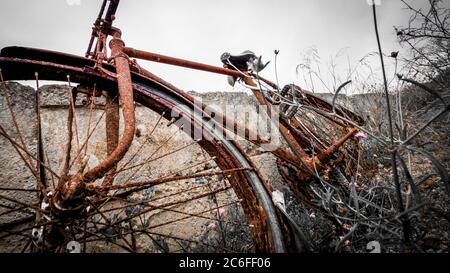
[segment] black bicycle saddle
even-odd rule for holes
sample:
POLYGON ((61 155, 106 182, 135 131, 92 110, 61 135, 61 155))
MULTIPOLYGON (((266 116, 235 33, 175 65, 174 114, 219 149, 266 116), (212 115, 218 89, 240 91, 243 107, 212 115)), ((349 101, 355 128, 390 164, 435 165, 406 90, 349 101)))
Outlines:
POLYGON ((249 67, 248 66, 248 62, 252 62, 258 58, 254 52, 247 50, 246 50, 241 53, 236 55, 229 54, 231 53, 226 52, 222 54, 220 60, 221 58, 222 63, 228 66, 232 69, 238 68, 236 69, 243 71, 247 71, 249 67))

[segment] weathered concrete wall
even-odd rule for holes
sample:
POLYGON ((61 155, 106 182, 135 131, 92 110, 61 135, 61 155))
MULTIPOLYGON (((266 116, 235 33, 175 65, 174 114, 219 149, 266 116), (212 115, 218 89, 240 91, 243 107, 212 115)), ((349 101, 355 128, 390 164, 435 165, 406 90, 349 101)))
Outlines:
MULTIPOLYGON (((6 89, 2 87, 0 93, 0 117, 1 133, 6 134, 19 145, 23 147, 23 142, 27 145, 26 149, 32 156, 36 156, 36 130, 35 121, 36 119, 34 97, 35 92, 32 88, 20 85, 16 83, 8 83, 6 89), (9 107, 14 109, 16 124, 20 131, 19 134, 14 123, 9 107), (7 90, 11 98, 9 106, 5 94, 5 90, 7 90)), ((25 164, 24 161, 11 144, 7 138, 0 136, 0 187, 5 188, 35 189, 35 178, 29 168, 35 168, 34 160, 31 160, 29 155, 20 150, 27 161, 29 165, 25 164)), ((36 194, 33 192, 2 190, 0 194, 5 197, 0 199, 0 225, 16 223, 20 225, 28 219, 34 219, 34 212, 32 209, 14 210, 8 214, 4 213, 14 208, 23 208, 23 204, 31 204, 36 203, 36 194), (8 201, 4 198, 11 200, 16 200, 16 202, 8 201)), ((21 248, 26 242, 25 238, 18 236, 6 238, 0 242, 0 250, 14 251, 21 248)))

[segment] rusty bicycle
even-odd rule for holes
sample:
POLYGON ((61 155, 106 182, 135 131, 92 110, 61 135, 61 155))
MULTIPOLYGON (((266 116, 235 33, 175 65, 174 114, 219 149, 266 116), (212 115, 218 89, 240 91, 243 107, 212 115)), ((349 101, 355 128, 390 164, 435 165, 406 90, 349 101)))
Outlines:
POLYGON ((226 75, 232 83, 238 82, 251 90, 259 103, 271 114, 279 115, 278 128, 285 144, 269 151, 277 158, 278 168, 286 184, 301 201, 320 211, 320 206, 314 202, 314 181, 323 181, 341 188, 343 181, 332 181, 331 174, 338 171, 343 180, 353 174, 358 154, 355 126, 364 123, 361 117, 294 85, 287 85, 283 88, 259 75, 262 60, 250 51, 237 55, 225 53, 221 58, 223 66, 214 66, 144 51, 125 46, 120 30, 112 25, 120 0, 104 0, 94 26, 86 55, 82 57, 47 50, 18 47, 2 48, 0 55, 1 96, 0 143, 5 155, 1 157, 2 167, 12 169, 0 177, 0 251, 7 252, 281 252, 307 250, 298 230, 280 206, 272 199, 273 187, 261 175, 251 160, 235 141, 225 137, 227 128, 240 129, 245 139, 256 145, 266 144, 265 136, 249 137, 255 132, 222 114, 205 112, 206 105, 196 103, 192 96, 138 65, 136 58, 226 75), (25 94, 17 90, 14 81, 29 80, 36 82, 36 91, 25 94), (59 109, 65 113, 65 118, 53 115, 49 108, 56 96, 59 109), (66 86, 40 87, 40 80, 61 81, 66 86), (171 162, 170 168, 162 166, 161 161, 171 162), (199 155, 194 158, 186 157, 183 153, 199 155), (332 113, 337 113, 346 119, 337 119, 332 113), (15 153, 13 157, 6 157, 7 152, 15 153))

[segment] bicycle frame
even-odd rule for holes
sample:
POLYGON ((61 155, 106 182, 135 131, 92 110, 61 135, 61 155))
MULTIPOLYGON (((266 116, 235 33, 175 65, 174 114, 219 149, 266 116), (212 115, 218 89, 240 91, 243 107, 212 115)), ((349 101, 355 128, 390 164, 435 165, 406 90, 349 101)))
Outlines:
MULTIPOLYGON (((112 34, 113 38, 110 44, 111 50, 111 57, 115 62, 121 100, 124 109, 125 129, 124 135, 118 145, 108 143, 108 151, 112 151, 109 158, 93 171, 102 174, 117 163, 124 154, 125 149, 133 135, 134 129, 134 118, 131 112, 131 107, 127 101, 132 96, 130 74, 129 58, 133 58, 155 62, 239 78, 249 86, 260 105, 266 106, 267 114, 277 110, 266 99, 255 81, 262 81, 277 90, 281 90, 276 84, 256 74, 245 71, 239 71, 228 68, 215 66, 192 61, 126 47, 120 37, 121 31, 111 26, 120 0, 109 0, 109 5, 105 15, 102 19, 108 0, 104 0, 98 17, 94 24, 93 31, 86 55, 97 60, 97 68, 101 69, 101 63, 106 60, 106 41, 108 36, 112 34), (97 42, 94 51, 91 50, 96 38, 97 42)), ((279 148, 271 153, 288 162, 295 163, 303 171, 298 174, 299 182, 305 182, 314 177, 317 171, 327 167, 327 161, 343 146, 345 142, 353 136, 357 129, 349 124, 343 123, 336 119, 328 117, 332 122, 344 126, 346 133, 327 147, 318 148, 316 154, 311 156, 307 154, 302 146, 302 142, 307 141, 299 130, 301 126, 296 118, 294 116, 287 118, 283 118, 279 126, 280 132, 291 150, 279 148)), ((134 60, 131 64, 131 69, 137 70, 142 75, 166 85, 172 85, 138 65, 134 60)), ((300 90, 315 100, 318 108, 327 109, 328 103, 307 91, 300 90)), ((362 124, 362 118, 345 109, 340 109, 341 113, 349 116, 358 123, 362 124)), ((258 133, 255 141, 248 137, 250 130, 245 126, 246 140, 259 144, 263 143, 258 133)), ((110 143, 117 143, 116 129, 110 143)), ((112 121, 118 120, 118 111, 115 115, 110 117, 112 121)), ((243 127, 238 123, 233 121, 236 127, 243 127)), ((227 117, 223 117, 224 121, 229 121, 227 117)), ((228 129, 218 124, 224 130, 228 129)), ((88 178, 94 178, 94 174, 88 178)))

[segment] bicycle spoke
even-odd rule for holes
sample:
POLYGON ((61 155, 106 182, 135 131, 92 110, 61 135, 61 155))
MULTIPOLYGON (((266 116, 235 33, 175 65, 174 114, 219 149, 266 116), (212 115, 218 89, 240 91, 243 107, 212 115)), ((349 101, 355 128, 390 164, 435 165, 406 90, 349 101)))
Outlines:
POLYGON ((227 174, 235 172, 240 172, 250 170, 249 168, 236 168, 234 169, 214 171, 208 172, 208 171, 196 173, 195 174, 180 176, 173 175, 171 176, 165 176, 161 178, 150 180, 138 182, 129 182, 123 185, 113 185, 104 188, 111 190, 131 188, 139 188, 140 191, 144 187, 149 187, 166 183, 182 180, 204 177, 214 176, 227 174))
MULTIPOLYGON (((69 89, 69 105, 67 123, 67 140, 65 153, 64 160, 64 166, 61 175, 62 177, 67 176, 70 170, 70 164, 71 156, 72 144, 73 132, 72 130, 74 117, 75 113, 73 103, 73 94, 70 88, 69 89)), ((81 150, 77 149, 77 153, 81 152, 79 151, 81 150)))
MULTIPOLYGON (((105 112, 103 111, 96 123, 90 132, 89 132, 88 136, 81 146, 81 150, 83 150, 88 145, 88 141, 92 136, 94 132, 102 120, 105 115, 105 112)), ((77 160, 79 160, 81 153, 80 151, 77 151, 75 158, 72 161, 69 166, 69 168, 70 170, 77 160)))
MULTIPOLYGON (((170 239, 176 241, 176 240, 180 241, 191 242, 189 243, 201 244, 212 248, 216 248, 226 252, 230 252, 233 250, 217 246, 215 246, 201 241, 197 241, 190 239, 182 238, 178 236, 156 232, 149 231, 145 229, 142 229, 138 230, 134 230, 133 233, 138 234, 136 233, 141 233, 147 235, 159 248, 165 252, 169 251, 159 243, 150 235, 153 235, 170 239)), ((118 244, 108 239, 107 237, 98 235, 98 234, 90 232, 88 232, 90 236, 93 236, 98 238, 96 239, 91 239, 86 241, 90 243, 92 242, 105 241, 111 243, 120 247, 129 252, 132 252, 132 250, 124 246, 118 244)), ((129 234, 131 234, 129 232, 124 235, 129 234)), ((80 238, 83 239, 85 238, 80 238)))
POLYGON ((169 250, 165 247, 152 236, 153 235, 145 231, 142 231, 142 233, 143 233, 149 237, 155 246, 156 245, 162 252, 167 253, 168 251, 169 250))
MULTIPOLYGON (((127 251, 128 252, 132 252, 132 251, 129 247, 125 246, 124 246, 113 241, 108 238, 109 237, 99 235, 99 234, 92 232, 88 230, 86 230, 86 234, 87 233, 91 236, 97 237, 97 239, 95 240, 86 240, 87 243, 92 242, 102 241, 106 241, 107 242, 115 245, 127 251)), ((80 238, 83 240, 86 238, 80 238)))
MULTIPOLYGON (((199 189, 205 187, 205 185, 202 185, 198 186, 192 187, 185 189, 184 189, 174 193, 166 195, 156 198, 155 198, 150 201, 154 202, 162 199, 166 199, 170 197, 171 197, 184 193, 199 189)), ((225 187, 230 185, 223 185, 225 187)))
POLYGON ((174 154, 187 148, 197 143, 197 141, 194 141, 179 148, 170 152, 164 154, 155 158, 150 158, 144 162, 134 165, 127 167, 121 167, 123 168, 119 170, 114 174, 118 174, 121 172, 127 171, 136 168, 141 167, 143 166, 161 159, 174 154))
POLYGON ((76 142, 77 147, 77 151, 81 151, 80 148, 79 133, 75 108, 75 103, 77 95, 77 92, 74 92, 74 91, 71 86, 70 77, 71 76, 67 75, 68 89, 68 94, 70 102, 69 105, 71 111, 73 116, 73 124, 75 128, 76 142))
POLYGON ((194 243, 199 243, 206 246, 216 248, 218 248, 223 251, 228 252, 232 252, 232 250, 220 247, 214 246, 210 244, 189 239, 183 238, 176 236, 165 234, 155 232, 151 232, 146 230, 142 230, 138 232, 147 233, 171 239, 176 240, 184 241, 194 243))
MULTIPOLYGON (((18 207, 9 207, 9 210, 5 211, 1 213, 0 212, 0 216, 3 216, 14 212, 18 212, 29 208, 25 206, 20 206, 18 207)), ((26 213, 34 215, 35 214, 29 211, 24 211, 24 213, 26 213)), ((3 206, 1 207, 7 207, 5 206, 1 205, 3 206)))
POLYGON ((16 200, 12 198, 2 195, 0 195, 0 199, 3 199, 8 201, 14 203, 21 205, 25 207, 33 209, 37 211, 44 212, 40 207, 39 209, 39 207, 24 203, 24 202, 16 200))
MULTIPOLYGON (((54 189, 56 189, 55 176, 53 173, 50 173, 51 181, 53 190, 54 189)), ((50 169, 52 169, 51 166, 47 151, 45 151, 45 157, 47 164, 48 165, 50 169)))
MULTIPOLYGON (((182 204, 200 199, 206 197, 210 196, 210 193, 205 193, 207 194, 203 194, 197 195, 187 199, 174 201, 172 202, 166 203, 162 205, 156 206, 152 206, 149 208, 144 210, 138 214, 129 216, 126 218, 118 222, 120 223, 127 220, 132 219, 142 214, 159 209, 165 208, 168 207, 175 205, 182 204)), ((213 191, 216 193, 225 191, 230 189, 232 187, 225 187, 227 188, 223 188, 213 191)))
POLYGON ((22 160, 25 164, 26 167, 28 168, 35 178, 36 179, 38 179, 38 176, 36 172, 29 162, 25 159, 24 155, 20 152, 21 147, 8 135, 1 124, 0 125, 0 135, 1 135, 8 140, 22 160))
POLYGON ((5 237, 0 237, 0 238, 4 239, 3 238, 14 236, 20 236, 30 239, 32 239, 32 236, 29 234, 22 233, 22 231, 18 232, 14 232, 6 230, 2 230, 1 232, 3 232, 7 233, 7 236, 5 237))
MULTIPOLYGON (((188 202, 194 201, 206 197, 210 196, 212 194, 226 191, 230 189, 232 187, 226 187, 218 189, 211 193, 205 193, 197 195, 194 196, 183 200, 177 200, 160 205, 149 205, 151 204, 144 205, 148 207, 148 208, 143 210, 138 213, 133 214, 119 221, 114 223, 116 225, 121 223, 125 221, 127 221, 149 212, 161 209, 164 209, 175 205, 184 204, 188 202)), ((117 210, 124 209, 124 207, 119 207, 121 208, 115 208, 103 211, 103 213, 111 212, 112 211, 117 210)), ((92 214, 88 216, 92 216, 96 214, 92 214)))
POLYGON ((32 189, 18 188, 12 188, 0 187, 0 191, 14 191, 31 192, 38 192, 40 191, 36 189, 32 189))
POLYGON ((109 218, 107 218, 105 214, 94 204, 91 200, 87 199, 90 205, 90 207, 91 205, 96 212, 97 210, 97 213, 101 215, 101 216, 107 223, 108 224, 110 225, 111 224, 109 218))
MULTIPOLYGON (((103 204, 98 207, 99 208, 106 204, 107 203, 112 199, 116 199, 121 197, 122 196, 127 196, 135 192, 143 189, 137 188, 139 189, 132 189, 128 191, 117 193, 117 189, 112 195, 108 195, 105 199, 103 203, 103 204)), ((186 170, 188 170, 204 164, 215 159, 215 157, 213 157, 187 167, 168 174, 166 176, 160 177, 162 178, 166 178, 172 175, 172 176, 182 172, 186 170)))
POLYGON ((97 90, 96 89, 96 85, 94 85, 93 92, 93 94, 92 95, 88 97, 89 110, 88 119, 88 123, 85 140, 86 145, 82 145, 84 146, 84 156, 86 156, 88 151, 88 144, 89 136, 91 129, 92 118, 94 106, 95 102, 94 103, 94 98, 96 95, 97 90))
MULTIPOLYGON (((171 175, 174 176, 176 176, 176 174, 203 164, 208 162, 214 159, 215 158, 211 158, 198 163, 187 167, 183 169, 176 171, 178 172, 173 172, 165 176, 159 178, 160 180, 162 179, 166 179, 170 180, 172 179, 168 179, 171 175)), ((150 187, 154 186, 152 185, 148 186, 144 186, 133 189, 127 190, 123 192, 119 193, 118 194, 116 189, 116 192, 111 196, 110 194, 110 198, 112 197, 116 197, 127 196, 133 193, 138 191, 143 190, 149 187, 150 187)), ((168 181, 166 182, 161 182, 160 184, 172 182, 173 181, 168 181)), ((177 180, 185 180, 180 178, 180 179, 177 180)))
MULTIPOLYGON (((0 135, 1 135, 7 139, 11 144, 19 150, 21 150, 31 157, 31 158, 37 162, 38 162, 46 169, 59 179, 60 177, 49 167, 43 162, 42 162, 27 151, 9 136, 4 129, 0 123, 0 135)), ((37 178, 38 177, 34 169, 29 165, 27 165, 32 173, 34 174, 35 178, 37 178)))
POLYGON ((37 181, 37 186, 40 188, 41 192, 45 192, 46 180, 46 172, 44 166, 40 162, 45 162, 42 138, 41 118, 40 109, 40 93, 38 73, 35 71, 36 86, 35 97, 35 104, 36 124, 37 130, 36 134, 37 150, 37 157, 40 161, 36 163, 36 169, 38 176, 37 181))
POLYGON ((148 229, 152 229, 168 225, 185 220, 192 218, 201 218, 207 220, 212 220, 217 221, 220 223, 228 223, 236 225, 243 225, 240 223, 233 222, 222 220, 218 220, 210 217, 202 216, 202 214, 219 211, 218 210, 218 209, 227 207, 235 204, 239 202, 234 202, 227 204, 210 209, 202 211, 195 213, 190 213, 167 209, 167 210, 181 214, 186 215, 186 216, 179 218, 153 226, 149 226, 148 229))
POLYGON ((124 181, 128 181, 130 180, 135 176, 137 172, 141 170, 143 166, 149 163, 154 155, 158 153, 157 152, 168 144, 171 139, 177 135, 180 131, 181 130, 177 130, 177 132, 166 138, 150 155, 145 161, 144 159, 144 164, 143 164, 136 169, 133 173, 129 175, 127 179, 124 181))
MULTIPOLYGON (((27 154, 30 154, 28 149, 26 145, 25 144, 24 138, 17 121, 16 116, 14 109, 12 100, 5 82, 4 81, 3 75, 1 69, 0 70, 0 80, 3 88, 2 88, 8 107, 14 126, 19 137, 19 139, 25 152, 27 152, 27 154)), ((28 163, 31 165, 32 162, 30 156, 29 159, 28 163)))
POLYGON ((101 206, 105 205, 108 201, 115 201, 113 200, 125 202, 129 204, 127 205, 113 208, 113 209, 106 210, 105 212, 109 212, 118 210, 122 210, 119 212, 123 212, 123 210, 129 207, 139 205, 147 206, 146 204, 149 202, 154 202, 160 200, 162 200, 185 193, 198 189, 205 187, 204 185, 200 185, 200 186, 193 187, 183 190, 167 195, 152 199, 148 201, 133 201, 128 199, 115 196, 109 196, 104 198, 107 199, 101 206))
MULTIPOLYGON (((104 110, 106 114, 105 124, 106 132, 106 153, 108 157, 112 154, 117 147, 119 142, 119 134, 120 108, 119 101, 113 98, 109 92, 105 92, 104 96, 106 101, 105 103, 104 110)), ((102 186, 112 185, 116 176, 113 173, 117 170, 117 164, 114 164, 108 171, 103 179, 102 186)))
MULTIPOLYGON (((199 198, 195 198, 186 202, 179 202, 168 204, 163 204, 158 206, 150 204, 150 202, 154 202, 163 198, 154 199, 149 201, 143 202, 133 202, 127 199, 115 198, 115 200, 125 202, 130 204, 119 207, 116 207, 112 209, 106 210, 102 213, 106 213, 115 211, 120 210, 119 215, 124 209, 132 207, 140 206, 152 208, 155 210, 160 210, 169 212, 173 212, 179 214, 187 215, 193 217, 202 218, 202 219, 215 221, 227 223, 235 225, 243 225, 240 223, 235 221, 231 221, 213 218, 201 215, 207 212, 213 212, 211 211, 219 212, 223 208, 236 204, 240 203, 240 201, 236 201, 223 205, 217 205, 215 208, 204 211, 197 213, 191 213, 174 209, 172 208, 177 205, 184 204, 190 201, 196 200, 199 198)), ((201 198, 210 196, 219 193, 211 191, 209 195, 203 196, 201 198)), ((225 187, 224 189, 229 189, 229 187, 225 187)), ((137 217, 141 215, 136 215, 137 217)))
MULTIPOLYGON (((174 240, 183 252, 184 253, 188 253, 188 250, 181 244, 179 239, 176 239, 174 240)), ((179 251, 175 251, 173 252, 177 252, 179 251)))
MULTIPOLYGON (((51 224, 56 224, 60 221, 54 220, 39 224, 34 224, 33 226, 24 228, 17 231, 11 232, 9 232, 5 229, 4 228, 5 224, 3 225, 0 224, 0 233, 2 232, 6 232, 9 234, 2 236, 0 236, 0 239, 3 239, 11 236, 16 235, 22 232, 31 231, 32 229, 44 226, 53 225, 51 224)), ((34 219, 35 221, 35 216, 31 216, 28 218, 23 220, 28 220, 26 221, 17 221, 17 223, 12 223, 18 225, 33 221, 34 219)), ((6 224, 9 225, 13 225, 10 223, 6 224)))
POLYGON ((22 248, 21 253, 25 253, 28 248, 32 245, 32 238, 29 238, 23 249, 22 248))
POLYGON ((132 166, 132 167, 125 169, 132 161, 141 151, 144 146, 145 145, 149 142, 150 138, 153 134, 153 133, 159 124, 165 113, 164 111, 159 117, 157 121, 150 132, 146 139, 140 146, 137 150, 125 164, 117 171, 116 170, 115 174, 118 174, 126 170, 132 169, 132 168, 140 166, 140 164, 132 166))

